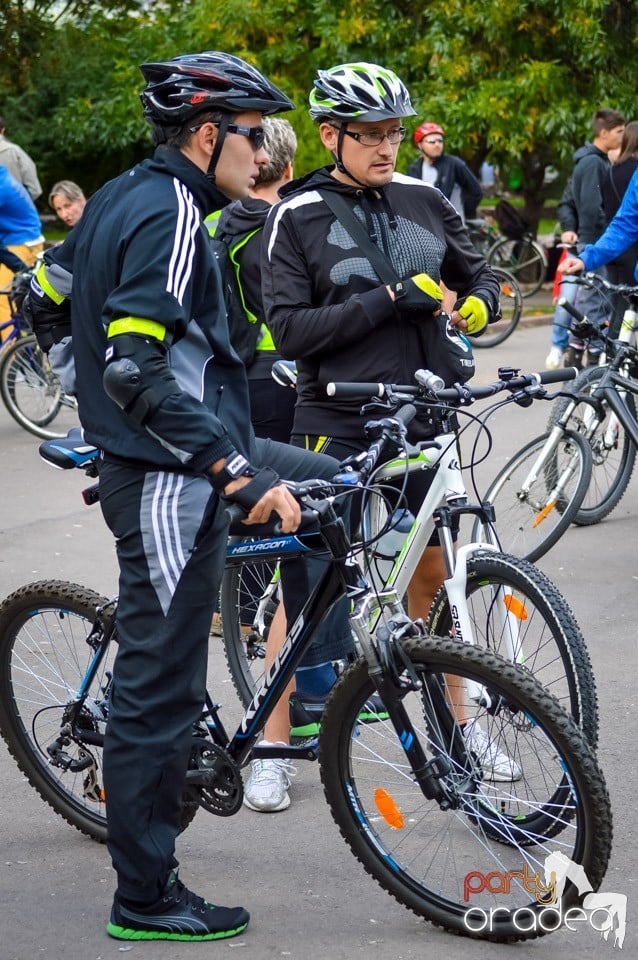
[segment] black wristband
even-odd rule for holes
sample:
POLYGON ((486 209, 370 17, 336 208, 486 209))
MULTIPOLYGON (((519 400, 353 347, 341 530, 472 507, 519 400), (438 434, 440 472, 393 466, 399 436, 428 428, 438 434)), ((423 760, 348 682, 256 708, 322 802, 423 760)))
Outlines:
POLYGON ((277 485, 281 481, 276 472, 271 467, 264 467, 257 472, 251 479, 249 483, 227 495, 223 495, 225 499, 238 504, 244 509, 249 512, 268 490, 277 485))
POLYGON ((210 473, 210 481, 213 487, 216 491, 221 493, 228 484, 242 476, 247 476, 251 477, 255 476, 256 472, 251 466, 245 456, 237 451, 233 451, 226 455, 225 464, 219 471, 210 473))

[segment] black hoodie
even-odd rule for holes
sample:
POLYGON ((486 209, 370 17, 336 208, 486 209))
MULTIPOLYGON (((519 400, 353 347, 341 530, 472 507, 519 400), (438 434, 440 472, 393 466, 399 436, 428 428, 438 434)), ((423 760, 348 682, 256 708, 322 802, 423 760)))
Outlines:
POLYGON ((417 325, 431 321, 431 313, 415 322, 399 315, 388 292, 372 266, 320 196, 319 189, 338 191, 348 202, 371 236, 391 261, 398 278, 404 278, 423 272, 457 292, 459 300, 473 294, 485 301, 493 317, 498 309, 500 285, 486 261, 473 248, 458 214, 442 193, 426 184, 399 174, 381 192, 344 185, 329 174, 333 168, 328 166, 281 189, 282 200, 273 207, 264 230, 262 289, 267 323, 283 356, 297 360, 299 398, 295 413, 295 432, 361 440, 363 424, 358 402, 328 400, 324 386, 331 381, 376 381, 412 384, 416 369, 429 366, 417 325))

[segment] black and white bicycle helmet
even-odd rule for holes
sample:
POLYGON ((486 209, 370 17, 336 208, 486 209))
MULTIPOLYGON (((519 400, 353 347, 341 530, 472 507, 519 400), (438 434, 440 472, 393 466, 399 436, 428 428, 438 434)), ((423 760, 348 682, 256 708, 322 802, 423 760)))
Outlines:
POLYGON ((178 133, 184 124, 203 112, 220 111, 223 119, 207 175, 214 181, 214 171, 226 133, 226 127, 232 114, 255 110, 267 115, 294 109, 294 103, 256 68, 236 56, 218 51, 206 51, 201 53, 180 55, 167 61, 142 64, 140 68, 148 84, 140 96, 143 105, 145 118, 153 128, 156 143, 162 143, 178 133))
POLYGON ((319 70, 310 95, 310 117, 316 121, 328 120, 338 122, 358 121, 367 122, 415 115, 407 88, 394 72, 375 64, 360 62, 339 65, 325 71, 319 70))

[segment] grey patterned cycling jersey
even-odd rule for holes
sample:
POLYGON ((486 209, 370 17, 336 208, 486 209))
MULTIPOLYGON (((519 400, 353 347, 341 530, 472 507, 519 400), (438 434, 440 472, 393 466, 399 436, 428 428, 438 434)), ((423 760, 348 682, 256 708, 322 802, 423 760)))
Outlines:
POLYGON ((282 190, 282 201, 273 208, 265 228, 262 274, 266 319, 281 355, 298 361, 299 376, 294 432, 349 438, 360 437, 363 423, 357 401, 337 401, 327 399, 324 386, 331 381, 357 381, 412 382, 415 370, 429 365, 419 325, 431 319, 431 313, 414 320, 400 315, 371 263, 322 198, 320 190, 336 190, 345 197, 369 234, 387 256, 399 278, 424 272, 456 292, 459 299, 472 294, 484 300, 492 314, 498 310, 499 284, 485 260, 473 249, 459 216, 440 191, 398 173, 382 191, 347 186, 331 177, 331 166, 314 173, 282 190))

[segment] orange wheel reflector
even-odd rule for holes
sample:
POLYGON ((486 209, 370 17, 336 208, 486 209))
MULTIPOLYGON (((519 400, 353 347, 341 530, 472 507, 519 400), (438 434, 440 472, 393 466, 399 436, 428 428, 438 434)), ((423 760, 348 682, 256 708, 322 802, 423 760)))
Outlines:
POLYGON ((376 788, 374 795, 375 804, 379 812, 388 825, 395 829, 400 829, 404 827, 405 823, 404 819, 394 800, 387 791, 381 788, 376 788))
POLYGON ((528 614, 524 605, 519 599, 510 594, 507 594, 504 599, 504 604, 509 613, 516 617, 518 620, 523 621, 528 618, 528 614))

